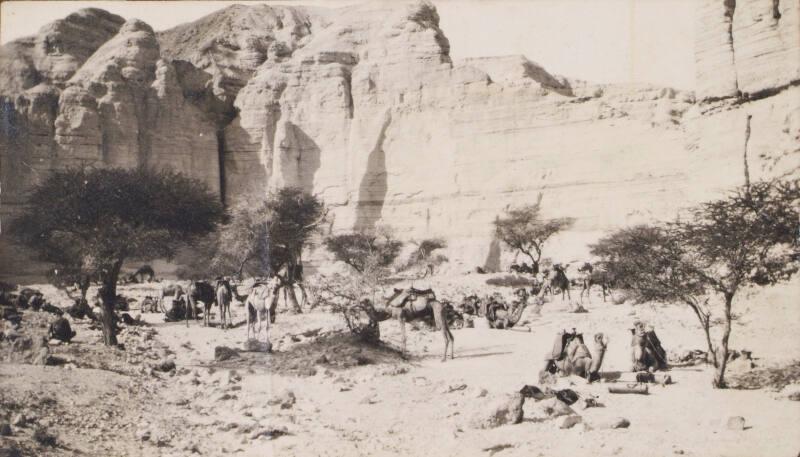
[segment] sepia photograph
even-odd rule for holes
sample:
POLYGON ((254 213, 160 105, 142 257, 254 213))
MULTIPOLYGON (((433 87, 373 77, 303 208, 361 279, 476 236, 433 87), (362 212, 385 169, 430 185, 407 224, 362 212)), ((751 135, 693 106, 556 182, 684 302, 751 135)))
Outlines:
POLYGON ((515 457, 800 457, 800 0, 454 0, 100 1, 13 0, 0 2, 0 457, 385 456, 515 457))

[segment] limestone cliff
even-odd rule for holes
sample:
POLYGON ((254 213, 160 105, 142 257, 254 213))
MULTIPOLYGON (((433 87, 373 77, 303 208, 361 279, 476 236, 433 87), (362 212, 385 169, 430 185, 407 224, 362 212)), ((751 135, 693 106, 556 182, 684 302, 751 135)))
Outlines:
POLYGON ((235 5, 193 22, 157 34, 140 21, 128 21, 98 10, 84 10, 42 29, 37 36, 4 45, 0 79, 3 212, 23 200, 25 188, 49 168, 75 164, 173 167, 206 181, 227 202, 282 186, 298 186, 321 196, 331 208, 331 231, 389 225, 405 238, 445 236, 453 248, 451 257, 466 266, 483 265, 492 250, 491 223, 505 207, 533 201, 541 196, 546 215, 577 217, 576 227, 553 244, 552 253, 567 262, 585 256, 585 243, 611 227, 671 216, 680 207, 740 183, 745 126, 750 122, 749 154, 755 176, 796 172, 800 153, 800 7, 797 2, 770 0, 704 0, 698 9, 697 56, 697 95, 657 86, 593 84, 554 74, 523 55, 452 60, 436 9, 430 3, 373 3, 336 9, 235 5), (100 25, 78 41, 90 18, 100 25))

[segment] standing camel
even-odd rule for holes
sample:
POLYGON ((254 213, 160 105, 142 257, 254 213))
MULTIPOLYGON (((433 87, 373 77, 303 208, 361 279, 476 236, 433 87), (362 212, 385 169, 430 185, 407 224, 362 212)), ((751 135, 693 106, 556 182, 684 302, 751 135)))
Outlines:
POLYGON ((195 317, 196 303, 201 301, 204 305, 204 326, 208 326, 211 307, 215 303, 216 297, 215 288, 207 282, 203 281, 192 281, 186 291, 187 300, 186 324, 188 328, 189 316, 195 317))
POLYGON ((262 328, 262 322, 266 322, 266 340, 269 341, 269 334, 270 324, 275 322, 275 310, 277 306, 277 294, 279 286, 278 279, 274 277, 264 283, 256 283, 245 300, 247 316, 247 340, 250 341, 250 332, 252 328, 254 338, 257 339, 261 332, 262 328), (255 326, 256 321, 258 324, 258 331, 256 331, 255 326))
POLYGON ((232 292, 230 282, 222 278, 217 278, 215 285, 215 302, 220 307, 221 319, 221 324, 223 329, 233 325, 232 315, 230 309, 232 298, 232 292))
POLYGON ((591 287, 597 285, 601 287, 603 296, 603 300, 605 303, 608 292, 611 288, 611 277, 609 273, 603 269, 599 268, 595 269, 590 263, 587 262, 577 270, 581 275, 582 288, 580 296, 582 302, 584 292, 585 292, 590 301, 590 295, 591 287))
POLYGON ((555 289, 557 288, 561 290, 562 300, 564 299, 564 295, 566 294, 567 298, 571 300, 570 291, 570 283, 565 273, 567 267, 560 264, 553 265, 554 274, 550 282, 551 289, 555 289))
POLYGON ((408 321, 429 319, 432 315, 437 328, 441 329, 445 343, 442 362, 446 361, 448 347, 450 347, 450 358, 454 359, 454 338, 449 329, 449 325, 446 318, 445 305, 436 299, 435 294, 431 289, 421 290, 412 288, 405 290, 396 288, 394 293, 381 308, 376 307, 378 321, 394 318, 398 319, 401 327, 403 354, 407 352, 405 322, 408 321))

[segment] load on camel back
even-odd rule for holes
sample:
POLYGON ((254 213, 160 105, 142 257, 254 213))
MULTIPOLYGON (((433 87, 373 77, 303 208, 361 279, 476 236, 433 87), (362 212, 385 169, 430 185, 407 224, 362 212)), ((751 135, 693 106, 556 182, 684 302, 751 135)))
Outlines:
POLYGON ((632 328, 630 330, 632 334, 631 344, 632 356, 632 371, 636 372, 664 370, 668 369, 667 354, 655 332, 653 326, 646 326, 642 321, 635 321, 632 328))
POLYGON ((555 375, 565 376, 576 375, 584 378, 592 382, 600 379, 600 370, 608 343, 607 337, 602 333, 597 333, 594 337, 594 357, 585 343, 583 335, 574 329, 570 332, 563 330, 557 334, 552 349, 545 357, 545 367, 540 373, 540 382, 545 383, 555 375))

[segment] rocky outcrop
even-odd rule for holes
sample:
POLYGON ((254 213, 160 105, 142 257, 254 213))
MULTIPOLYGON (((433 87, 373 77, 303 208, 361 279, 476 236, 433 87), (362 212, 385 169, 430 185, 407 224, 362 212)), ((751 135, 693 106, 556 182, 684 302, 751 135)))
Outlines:
POLYGON ((708 173, 704 178, 707 187, 700 192, 707 195, 717 189, 742 184, 743 154, 747 153, 751 177, 755 179, 793 174, 800 170, 800 53, 800 4, 791 1, 769 0, 738 1, 734 0, 704 0, 699 8, 696 47, 697 91, 698 105, 686 119, 687 147, 695 152, 696 159, 690 162, 690 166, 701 167, 710 160, 716 164, 717 173, 708 173))
POLYGON ((793 173, 800 164, 800 109, 797 102, 800 65, 800 7, 797 2, 705 0, 698 11, 697 94, 644 85, 601 85, 553 74, 523 55, 453 60, 435 8, 426 1, 403 4, 375 2, 335 9, 256 5, 234 5, 199 20, 156 34, 144 22, 123 20, 98 10, 84 10, 42 29, 37 36, 4 45, 0 80, 3 211, 22 200, 27 185, 54 167, 79 164, 172 167, 203 180, 228 203, 284 186, 296 186, 319 195, 331 209, 331 231, 390 225, 402 238, 446 237, 454 260, 468 267, 501 263, 491 224, 504 208, 541 199, 545 215, 577 217, 574 228, 549 246, 564 262, 584 257, 586 242, 617 226, 667 217, 682 207, 740 183, 746 122, 751 126, 747 152, 754 177, 793 173), (89 18, 100 25, 87 31, 89 18))
POLYGON ((766 0, 703 0, 698 6, 696 33, 697 94, 699 100, 714 100, 733 97, 758 98, 772 94, 786 87, 800 83, 800 6, 796 1, 766 0))

